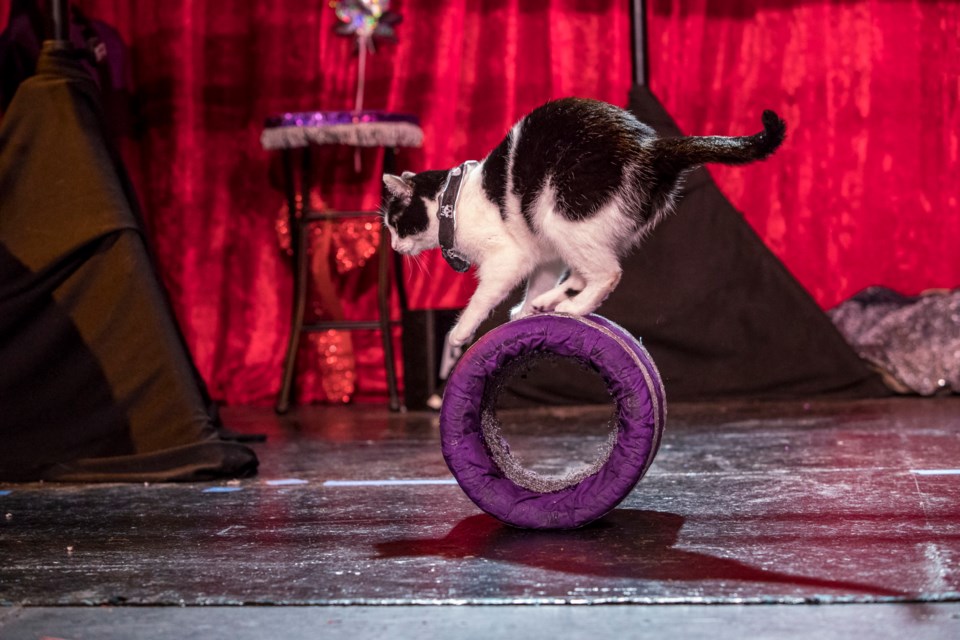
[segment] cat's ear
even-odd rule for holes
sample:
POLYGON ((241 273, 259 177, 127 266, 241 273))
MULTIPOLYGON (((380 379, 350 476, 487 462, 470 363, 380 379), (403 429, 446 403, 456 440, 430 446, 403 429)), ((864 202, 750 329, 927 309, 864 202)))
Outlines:
POLYGON ((413 186, 407 182, 402 178, 392 174, 384 174, 383 178, 384 184, 389 192, 396 197, 403 198, 408 198, 412 196, 413 192, 413 186))
POLYGON ((408 171, 404 171, 400 177, 404 180, 409 180, 417 175, 413 172, 408 171))

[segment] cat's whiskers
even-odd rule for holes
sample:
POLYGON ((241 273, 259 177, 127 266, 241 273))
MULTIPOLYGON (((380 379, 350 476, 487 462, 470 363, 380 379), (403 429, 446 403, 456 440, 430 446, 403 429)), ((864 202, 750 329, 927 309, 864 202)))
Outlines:
POLYGON ((420 256, 424 254, 418 254, 414 255, 406 255, 405 258, 410 261, 414 263, 418 268, 421 274, 425 275, 428 277, 431 275, 428 266, 422 261, 420 256))

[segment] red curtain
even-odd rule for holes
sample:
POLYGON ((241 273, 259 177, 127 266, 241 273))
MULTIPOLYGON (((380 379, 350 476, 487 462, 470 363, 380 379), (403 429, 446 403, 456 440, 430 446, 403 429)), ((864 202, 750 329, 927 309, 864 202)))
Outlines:
POLYGON ((649 14, 651 87, 686 133, 745 133, 757 131, 762 108, 777 109, 788 123, 788 140, 775 157, 766 163, 735 168, 709 167, 722 189, 741 210, 758 233, 823 307, 830 307, 867 286, 881 283, 907 293, 960 284, 960 4, 949 0, 864 0, 856 1, 742 0, 735 2, 719 0, 651 1, 649 14))
MULTIPOLYGON (((957 199, 960 111, 960 8, 952 1, 649 0, 651 86, 685 131, 692 133, 753 133, 763 107, 779 110, 791 126, 788 142, 771 162, 740 168, 711 168, 720 185, 762 237, 825 308, 870 284, 885 284, 907 292, 960 285, 960 221, 957 199)), ((289 321, 291 272, 278 245, 275 223, 281 202, 277 161, 258 144, 264 117, 281 111, 352 108, 356 69, 351 40, 331 33, 336 19, 328 1, 304 2, 81 0, 88 13, 115 26, 130 45, 143 129, 130 156, 163 272, 194 357, 214 396, 229 403, 270 403, 277 392, 289 321)), ((426 135, 423 149, 400 154, 401 166, 418 172, 484 156, 523 113, 552 97, 576 94, 624 105, 630 82, 630 29, 628 0, 394 0, 391 8, 403 16, 396 44, 380 44, 368 64, 365 106, 418 114, 426 135)), ((324 147, 319 153, 321 194, 327 204, 341 209, 377 207, 380 168, 375 153, 364 153, 362 173, 354 173, 350 150, 324 147)), ((472 278, 455 274, 434 256, 405 275, 413 306, 460 306, 472 292, 472 278)), ((304 341, 298 385, 300 401, 337 400, 336 391, 324 386, 338 344, 304 341)), ((357 400, 382 399, 386 389, 377 335, 358 332, 352 336, 357 400)), ((366 315, 375 309, 373 263, 346 272, 338 284, 346 317, 366 315)), ((10 0, 0 0, 0 15, 6 14, 10 0)))
MULTIPOLYGON (((282 200, 277 159, 260 147, 259 138, 265 116, 285 111, 353 108, 357 64, 352 39, 332 33, 337 20, 329 0, 252 2, 246 0, 192 1, 82 0, 76 3, 87 13, 116 27, 131 48, 133 74, 144 128, 130 158, 163 274, 192 353, 214 396, 229 403, 269 404, 277 394, 289 323, 292 273, 279 247, 275 225, 282 200)), ((394 0, 389 7, 404 19, 396 28, 397 44, 380 43, 368 62, 364 107, 417 114, 425 133, 424 148, 399 154, 401 169, 445 169, 468 159, 481 159, 523 114, 550 98, 580 94, 624 105, 631 81, 629 5, 621 0, 394 0)), ((320 195, 330 207, 375 209, 379 202, 381 170, 377 153, 365 151, 358 175, 349 149, 323 148, 318 153, 320 195)), ((300 402, 341 399, 343 341, 315 334, 302 346, 297 389, 300 402)), ((473 277, 455 274, 436 255, 409 267, 405 277, 412 307, 459 307, 474 289, 473 277)), ((355 401, 380 400, 387 392, 378 335, 373 332, 353 332, 347 345, 355 359, 355 401)), ((345 317, 370 317, 375 311, 375 264, 371 262, 343 274, 338 286, 345 317)), ((0 0, 0 15, 6 15, 11 0, 0 0)))

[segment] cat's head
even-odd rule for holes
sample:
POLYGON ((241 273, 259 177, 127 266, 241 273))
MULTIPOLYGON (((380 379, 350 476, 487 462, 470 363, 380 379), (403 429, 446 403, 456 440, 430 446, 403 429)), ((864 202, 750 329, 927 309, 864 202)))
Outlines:
POLYGON ((439 246, 438 235, 437 198, 447 172, 439 171, 426 171, 419 174, 404 172, 402 176, 387 174, 383 176, 386 193, 383 209, 383 221, 391 236, 393 249, 402 254, 415 255, 425 250, 439 246))

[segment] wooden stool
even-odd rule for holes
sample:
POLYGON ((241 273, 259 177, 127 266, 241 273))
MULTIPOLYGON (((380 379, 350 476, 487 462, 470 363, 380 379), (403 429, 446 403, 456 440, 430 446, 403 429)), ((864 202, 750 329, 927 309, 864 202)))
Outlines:
POLYGON ((305 323, 308 278, 309 274, 308 227, 312 223, 363 217, 379 218, 379 211, 317 211, 310 207, 311 157, 309 146, 315 144, 339 144, 357 147, 379 147, 384 149, 384 172, 395 173, 395 147, 419 147, 422 143, 422 131, 415 116, 373 111, 349 112, 316 111, 284 114, 267 118, 261 140, 264 149, 281 151, 285 195, 287 202, 292 253, 294 291, 291 319, 291 328, 285 360, 281 387, 275 407, 277 413, 286 413, 290 406, 300 341, 304 333, 331 330, 379 330, 382 336, 390 410, 401 410, 390 327, 396 322, 390 320, 391 257, 401 306, 406 308, 406 297, 402 284, 400 256, 392 251, 388 232, 381 231, 378 249, 378 318, 374 320, 354 321, 336 320, 305 323), (297 181, 295 156, 298 151, 300 156, 300 175, 297 181))

